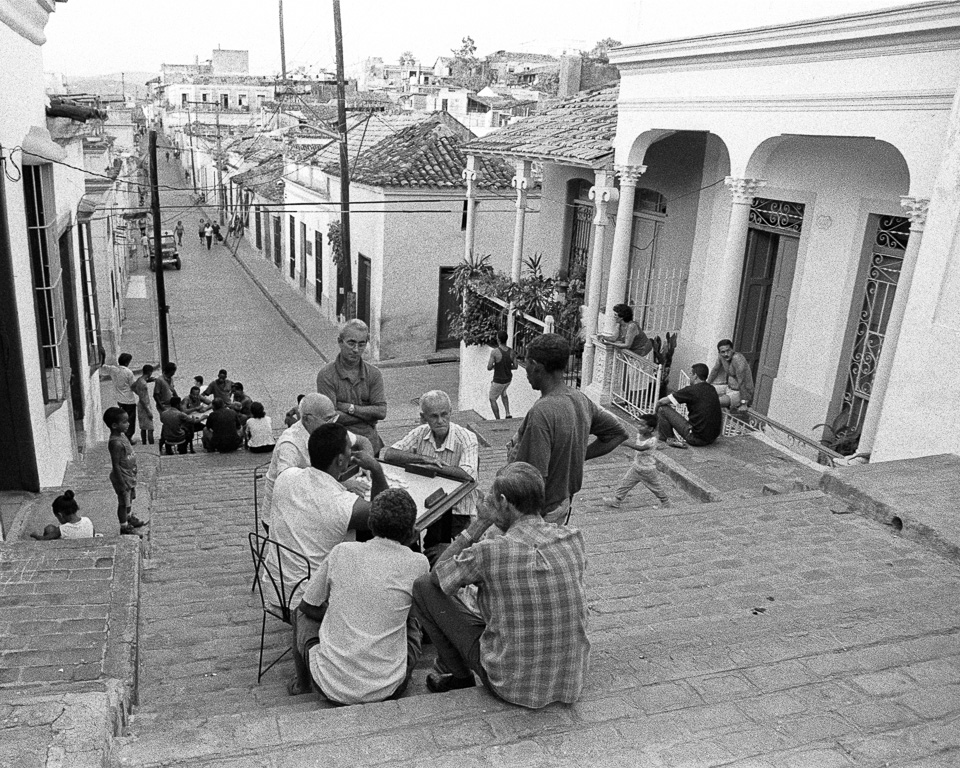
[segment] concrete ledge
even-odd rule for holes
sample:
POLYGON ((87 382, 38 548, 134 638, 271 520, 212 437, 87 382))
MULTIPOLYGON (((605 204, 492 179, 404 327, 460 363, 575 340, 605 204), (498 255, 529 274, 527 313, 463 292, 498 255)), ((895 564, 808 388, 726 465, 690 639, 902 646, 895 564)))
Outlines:
POLYGON ((718 489, 693 473, 681 464, 668 456, 662 451, 657 451, 655 457, 659 469, 673 480, 682 490, 693 498, 705 503, 724 501, 724 494, 718 489))
POLYGON ((827 493, 846 501, 856 513, 899 530, 904 537, 918 542, 956 562, 960 562, 960 458, 952 453, 929 457, 840 468, 825 472, 820 487, 827 493))

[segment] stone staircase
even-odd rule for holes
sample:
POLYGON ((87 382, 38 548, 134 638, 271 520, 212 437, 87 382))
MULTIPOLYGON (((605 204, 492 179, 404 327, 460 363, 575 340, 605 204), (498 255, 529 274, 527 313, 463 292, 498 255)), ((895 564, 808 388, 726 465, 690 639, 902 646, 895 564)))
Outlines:
MULTIPOLYGON (((328 709, 311 697, 288 697, 284 687, 293 663, 285 659, 256 684, 260 606, 250 587, 252 566, 245 538, 252 524, 252 456, 163 458, 141 592, 139 700, 127 736, 117 739, 113 762, 123 766, 348 766, 524 765, 763 766, 880 765, 878 755, 903 760, 938 754, 938 744, 960 744, 960 726, 952 715, 960 709, 960 572, 872 521, 848 514, 818 489, 764 495, 762 487, 703 504, 670 487, 674 508, 663 510, 639 487, 616 513, 599 505, 626 467, 625 451, 590 463, 574 521, 588 543, 592 668, 582 702, 533 712, 504 704, 480 689, 424 696, 423 671, 400 701, 328 709)), ((512 428, 497 424, 478 430, 488 444, 481 452, 481 475, 488 480, 504 460, 499 434, 512 428)), ((268 619, 267 649, 275 655, 289 643, 289 628, 268 619)))

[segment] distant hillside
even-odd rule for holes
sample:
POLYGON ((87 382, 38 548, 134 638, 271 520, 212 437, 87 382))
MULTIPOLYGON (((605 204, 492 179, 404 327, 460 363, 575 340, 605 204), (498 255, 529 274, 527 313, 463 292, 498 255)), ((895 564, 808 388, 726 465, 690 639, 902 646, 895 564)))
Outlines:
POLYGON ((120 94, 122 87, 126 94, 136 97, 146 97, 148 93, 146 81, 156 77, 158 73, 154 72, 125 72, 100 75, 75 75, 63 74, 68 92, 73 93, 120 94))

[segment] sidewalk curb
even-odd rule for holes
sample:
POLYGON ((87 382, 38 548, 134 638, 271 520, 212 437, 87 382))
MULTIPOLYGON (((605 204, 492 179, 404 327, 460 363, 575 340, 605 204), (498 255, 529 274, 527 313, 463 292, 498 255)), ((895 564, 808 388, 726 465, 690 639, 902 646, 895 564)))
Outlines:
POLYGON ((274 307, 284 320, 317 354, 324 363, 328 363, 329 359, 318 346, 302 329, 295 320, 281 305, 267 288, 247 265, 244 260, 237 255, 239 240, 238 238, 230 248, 231 255, 261 292, 270 304, 274 307))
POLYGON ((668 456, 664 455, 662 451, 655 451, 655 460, 659 469, 670 478, 685 492, 692 497, 704 503, 720 502, 725 500, 724 494, 715 487, 699 478, 685 467, 668 456))

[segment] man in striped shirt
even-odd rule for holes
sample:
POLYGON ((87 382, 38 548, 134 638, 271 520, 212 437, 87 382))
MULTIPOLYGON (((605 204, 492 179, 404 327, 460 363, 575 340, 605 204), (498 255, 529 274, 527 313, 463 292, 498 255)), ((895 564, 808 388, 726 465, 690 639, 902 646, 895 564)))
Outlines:
POLYGON ((493 693, 508 702, 531 708, 541 708, 553 702, 573 703, 580 698, 588 669, 590 644, 587 634, 587 605, 584 583, 586 560, 584 540, 578 529, 549 523, 543 519, 544 485, 541 473, 529 463, 515 462, 502 468, 478 510, 478 517, 444 552, 432 573, 418 578, 413 589, 414 610, 437 650, 439 662, 450 674, 429 674, 426 685, 434 693, 475 686, 474 672, 493 693), (477 583, 480 614, 474 614, 454 597, 459 587, 477 583), (502 536, 483 538, 484 533, 491 524, 505 532, 502 536))
MULTIPOLYGON (((420 417, 422 424, 412 430, 389 448, 384 448, 379 455, 382 460, 395 465, 405 466, 412 463, 434 465, 456 470, 462 480, 478 480, 479 460, 478 440, 475 433, 450 421, 452 406, 450 397, 442 390, 432 390, 420 397, 420 417)), ((442 543, 448 543, 469 525, 471 517, 476 516, 476 497, 471 493, 456 507, 428 528, 424 546, 428 549, 442 543)))

